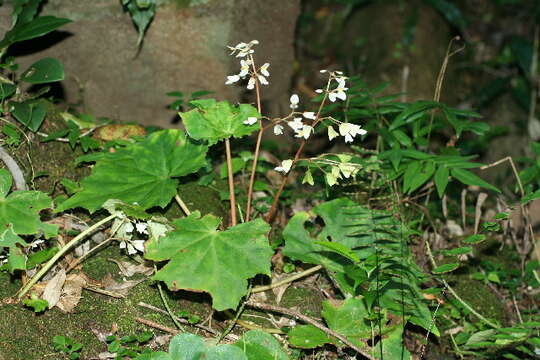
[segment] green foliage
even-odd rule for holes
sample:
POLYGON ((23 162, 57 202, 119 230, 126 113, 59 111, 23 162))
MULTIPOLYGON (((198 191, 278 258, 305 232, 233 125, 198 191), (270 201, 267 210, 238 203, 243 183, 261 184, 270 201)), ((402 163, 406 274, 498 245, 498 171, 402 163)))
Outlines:
POLYGON ((23 300, 23 304, 28 307, 32 308, 35 313, 37 313, 44 312, 48 307, 48 302, 45 300, 38 297, 34 294, 32 294, 31 297, 23 300))
POLYGON ((21 80, 28 83, 35 84, 40 84, 53 82, 60 81, 64 79, 64 72, 63 65, 57 60, 53 58, 44 58, 39 60, 30 66, 22 75, 21 80))
POLYGON ((134 335, 120 337, 113 335, 108 336, 106 340, 108 344, 107 348, 108 352, 115 354, 115 359, 120 360, 127 358, 125 357, 133 358, 137 358, 142 355, 151 353, 151 350, 147 348, 143 348, 143 345, 153 338, 153 333, 146 331, 141 333, 134 335))
POLYGON ((128 11, 131 17, 134 24, 138 31, 137 47, 140 48, 142 44, 146 30, 147 30, 155 15, 156 7, 156 0, 122 0, 122 4, 124 9, 128 11))
POLYGON ((83 344, 79 343, 73 339, 67 337, 58 335, 53 337, 53 346, 55 351, 63 353, 68 356, 69 360, 75 360, 80 358, 80 352, 83 348, 83 344))
POLYGON ((234 137, 238 138, 249 135, 260 128, 258 121, 252 125, 247 125, 243 123, 250 117, 260 118, 261 116, 254 107, 248 104, 241 104, 236 107, 225 101, 217 102, 213 99, 203 99, 189 102, 196 108, 180 114, 189 136, 197 140, 205 140, 211 145, 228 138, 234 137))
POLYGON ((266 236, 270 228, 262 219, 255 220, 232 227, 224 231, 217 231, 221 219, 211 215, 200 218, 200 213, 196 212, 185 218, 179 219, 173 222, 175 229, 162 238, 153 239, 147 243, 145 257, 155 261, 170 260, 168 264, 159 270, 153 278, 164 281, 171 290, 188 289, 198 291, 205 291, 211 294, 214 308, 219 311, 236 308, 241 299, 247 292, 247 279, 259 274, 270 275, 270 262, 273 252, 269 245, 266 236))
POLYGON ((32 19, 34 20, 23 23, 19 22, 7 32, 2 40, 0 40, 0 48, 4 49, 15 43, 43 36, 63 26, 71 21, 67 19, 59 18, 52 16, 43 16, 32 19))
POLYGON ((136 203, 144 209, 156 206, 165 207, 175 195, 178 182, 175 178, 191 174, 205 165, 207 146, 196 144, 186 138, 183 132, 179 130, 162 130, 149 135, 144 140, 129 144, 112 153, 104 152, 86 155, 79 158, 78 162, 96 161, 91 175, 81 181, 81 190, 59 205, 57 211, 62 211, 76 207, 83 207, 92 212, 97 211, 108 199, 117 199, 129 204, 136 203))

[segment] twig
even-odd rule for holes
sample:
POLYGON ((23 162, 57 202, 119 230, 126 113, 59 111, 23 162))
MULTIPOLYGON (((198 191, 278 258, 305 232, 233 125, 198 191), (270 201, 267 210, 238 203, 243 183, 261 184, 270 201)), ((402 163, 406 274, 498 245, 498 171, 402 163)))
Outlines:
POLYGON ((281 307, 268 304, 261 303, 248 301, 245 304, 250 307, 270 311, 287 315, 300 320, 304 322, 312 325, 329 335, 334 337, 338 339, 349 347, 353 349, 360 354, 369 359, 374 360, 375 358, 354 344, 350 341, 344 336, 328 328, 322 324, 313 319, 309 317, 299 313, 286 308, 281 307))
MULTIPOLYGON (((247 222, 250 220, 252 197, 257 165, 258 161, 264 128, 262 124, 262 119, 258 121, 260 121, 260 129, 258 134, 257 139, 252 167, 250 177, 248 189, 246 211, 245 221, 247 222)), ((260 86, 257 71, 254 60, 252 55, 249 55, 251 60, 252 67, 255 79, 256 94, 257 106, 258 113, 261 114, 261 103, 260 86)))
POLYGON ((175 335, 179 333, 179 331, 160 324, 143 318, 136 317, 135 320, 138 322, 151 327, 154 328, 167 332, 173 335, 175 335))
MULTIPOLYGON (((231 324, 221 333, 217 339, 216 343, 220 343, 226 335, 228 335, 232 330, 238 321, 245 307, 245 302, 242 302, 239 307, 239 308, 236 313, 233 317, 231 324)), ((250 295, 251 287, 251 282, 246 296, 247 299, 250 295)), ((231 311, 227 311, 228 314, 231 315, 231 311)))
POLYGON ((318 271, 323 268, 320 264, 311 268, 294 275, 290 277, 274 283, 269 284, 271 285, 257 286, 252 289, 251 293, 257 293, 262 292, 273 289, 292 282, 296 280, 307 276, 318 271))
POLYGON ((5 164, 12 176, 15 184, 15 188, 18 190, 26 190, 28 189, 25 181, 23 173, 21 169, 17 163, 9 153, 0 145, 0 158, 5 164))
MULTIPOLYGON (((158 290, 162 301, 165 307, 168 314, 175 325, 181 332, 185 332, 185 330, 176 319, 170 308, 170 307, 165 297, 165 295, 161 285, 161 283, 158 279, 157 284, 158 290)), ((158 272, 157 271, 157 268, 155 264, 154 265, 154 273, 158 272)))
MULTIPOLYGON (((199 324, 193 324, 188 321, 185 319, 175 316, 176 320, 181 323, 187 325, 195 327, 205 331, 213 335, 217 336, 221 333, 209 327, 199 324)), ((167 311, 149 304, 147 304, 143 302, 138 302, 138 306, 157 312, 166 315, 168 315, 167 311)), ((237 336, 230 334, 226 336, 227 338, 233 340, 237 340, 237 336)))
POLYGON ((186 215, 187 216, 189 216, 191 213, 189 209, 185 203, 177 193, 175 196, 176 203, 177 202, 182 210, 186 215))
POLYGON ((90 291, 97 293, 115 298, 120 298, 118 299, 125 298, 126 297, 122 294, 106 290, 90 285, 85 285, 83 288, 90 291))
MULTIPOLYGON (((441 275, 441 279, 444 285, 449 292, 468 310, 480 320, 492 328, 496 329, 499 327, 495 323, 491 322, 475 310, 466 302, 462 299, 448 283, 441 275)), ((430 245, 427 239, 425 242, 427 254, 434 269, 437 265, 433 256, 430 245)))
POLYGON ((74 238, 63 247, 42 267, 38 273, 36 273, 24 287, 20 289, 17 296, 20 300, 30 289, 43 275, 49 271, 52 266, 80 240, 91 234, 98 228, 102 225, 117 217, 117 214, 112 214, 107 217, 101 220, 82 232, 74 238))
POLYGON ((231 226, 235 226, 237 224, 236 209, 236 203, 234 189, 234 181, 232 169, 232 158, 231 151, 230 142, 228 138, 226 138, 225 141, 226 154, 227 164, 227 168, 229 188, 230 206, 231 218, 230 222, 231 226))

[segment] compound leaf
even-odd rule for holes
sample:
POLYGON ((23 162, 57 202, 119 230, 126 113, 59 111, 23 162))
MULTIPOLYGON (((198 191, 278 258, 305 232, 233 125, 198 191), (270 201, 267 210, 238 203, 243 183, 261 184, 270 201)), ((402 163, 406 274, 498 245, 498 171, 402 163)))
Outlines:
POLYGON ((217 230, 221 220, 210 214, 200 218, 200 212, 194 212, 190 216, 174 221, 175 230, 169 233, 164 237, 150 240, 146 246, 146 258, 156 261, 171 260, 155 274, 154 279, 164 281, 172 291, 181 289, 208 292, 212 296, 214 308, 219 311, 236 307, 247 291, 247 280, 257 274, 263 274, 270 275, 270 262, 273 252, 267 241, 266 235, 271 228, 261 219, 255 220, 232 227, 224 231, 217 230))
POLYGON ((97 153, 80 157, 77 161, 96 161, 91 175, 82 180, 80 191, 59 205, 58 212, 75 207, 83 207, 92 212, 98 209, 109 199, 117 199, 129 204, 136 203, 144 210, 156 206, 165 207, 176 193, 178 182, 174 177, 184 176, 196 171, 206 164, 206 159, 207 146, 196 144, 187 139, 183 131, 170 129, 152 133, 145 139, 139 142, 131 144, 112 153, 97 153))

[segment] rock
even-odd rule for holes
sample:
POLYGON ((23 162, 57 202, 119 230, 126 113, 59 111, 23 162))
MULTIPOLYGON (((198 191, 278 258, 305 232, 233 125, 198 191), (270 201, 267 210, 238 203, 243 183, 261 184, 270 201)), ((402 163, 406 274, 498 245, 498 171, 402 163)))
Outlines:
MULTIPOLYGON (((68 103, 82 104, 80 111, 124 121, 168 127, 176 114, 166 106, 173 101, 165 93, 179 90, 186 94, 199 90, 211 90, 216 98, 235 102, 242 99, 243 87, 224 85, 226 76, 239 71, 238 59, 229 55, 226 46, 255 39, 260 41, 255 54, 257 63, 270 62, 270 85, 263 90, 263 97, 268 109, 279 109, 287 101, 294 57, 293 43, 296 20, 300 10, 300 0, 280 0, 276 1, 252 0, 191 1, 191 6, 182 5, 187 1, 167 2, 158 7, 156 15, 147 32, 142 49, 137 55, 137 33, 128 14, 123 12, 119 0, 49 0, 44 6, 41 14, 68 18, 74 21, 48 36, 16 46, 11 50, 24 70, 37 59, 48 56, 58 58, 65 65, 66 77, 60 90, 68 103), (39 49, 29 54, 28 49, 39 49)), ((0 29, 6 31, 10 23, 10 9, 3 6, 0 10, 0 29)))

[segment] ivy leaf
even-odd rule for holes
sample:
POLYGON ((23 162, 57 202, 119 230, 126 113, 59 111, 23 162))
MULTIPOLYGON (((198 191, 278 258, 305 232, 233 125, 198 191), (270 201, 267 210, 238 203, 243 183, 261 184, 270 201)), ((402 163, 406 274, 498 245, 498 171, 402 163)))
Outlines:
POLYGON ((248 360, 289 360, 288 356, 277 340, 271 335, 265 332, 258 330, 251 330, 242 335, 244 336, 233 345, 243 350, 248 360))
POLYGON ((189 135, 195 139, 208 141, 210 145, 214 144, 221 140, 232 137, 239 138, 250 134, 261 127, 258 121, 252 125, 247 125, 243 122, 250 117, 260 118, 261 116, 255 108, 248 104, 241 104, 236 107, 232 105, 227 101, 217 102, 213 99, 192 100, 190 104, 194 105, 195 109, 179 114, 183 120, 184 124, 189 135))
POLYGON ((86 155, 79 158, 78 162, 89 161, 96 161, 92 174, 81 181, 81 190, 58 206, 57 212, 76 207, 83 207, 92 212, 97 211, 108 199, 117 199, 129 204, 136 203, 144 210, 156 206, 165 207, 176 193, 178 182, 174 177, 184 176, 196 171, 205 165, 206 159, 207 146, 195 144, 187 139, 183 131, 170 129, 152 133, 145 139, 139 142, 131 144, 112 153, 99 153, 86 155))
POLYGON ((224 231, 217 230, 221 220, 210 214, 200 218, 200 212, 194 212, 190 216, 174 221, 175 230, 160 238, 147 242, 145 257, 155 261, 171 260, 153 276, 154 280, 163 280, 171 290, 183 289, 187 290, 208 292, 212 296, 214 308, 219 311, 235 308, 247 291, 247 279, 259 274, 270 275, 270 262, 273 252, 267 241, 266 235, 271 228, 261 219, 255 220, 232 227, 224 231))

